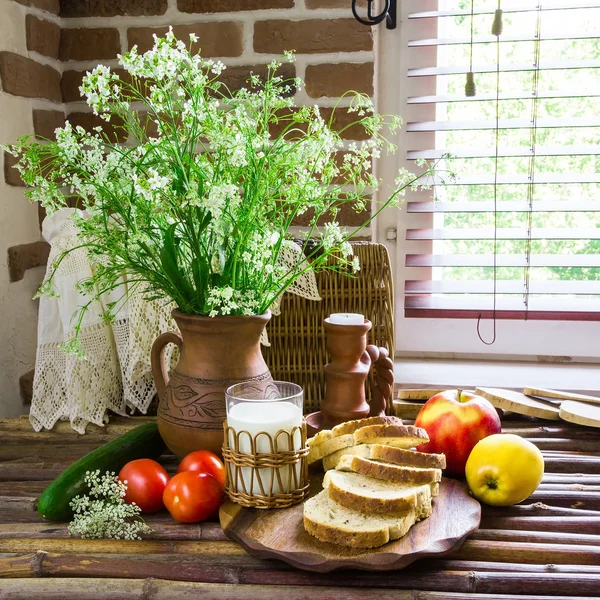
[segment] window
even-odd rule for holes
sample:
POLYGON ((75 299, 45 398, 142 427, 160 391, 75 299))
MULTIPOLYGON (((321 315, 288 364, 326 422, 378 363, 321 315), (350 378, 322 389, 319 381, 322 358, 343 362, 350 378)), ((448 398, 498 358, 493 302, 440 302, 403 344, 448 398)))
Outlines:
MULTIPOLYGON (((563 355, 592 358, 598 355, 592 333, 600 333, 600 34, 600 1, 503 0, 503 33, 497 38, 491 32, 497 0, 402 0, 399 36, 387 31, 380 40, 380 110, 401 112, 406 124, 399 141, 405 167, 416 171, 416 159, 439 160, 448 152, 454 157, 449 166, 458 177, 435 190, 411 193, 395 225, 388 213, 377 226, 382 239, 390 226, 397 228, 396 274, 399 351, 411 352, 563 355), (477 95, 465 97, 466 73, 473 70, 477 95), (481 316, 480 333, 485 342, 493 341, 495 307, 497 342, 489 346, 478 340, 477 323, 481 316), (399 91, 391 83, 401 72, 399 91), (395 51, 401 62, 389 60, 395 51)), ((380 175, 390 177, 392 166, 389 160, 382 165, 380 175)))

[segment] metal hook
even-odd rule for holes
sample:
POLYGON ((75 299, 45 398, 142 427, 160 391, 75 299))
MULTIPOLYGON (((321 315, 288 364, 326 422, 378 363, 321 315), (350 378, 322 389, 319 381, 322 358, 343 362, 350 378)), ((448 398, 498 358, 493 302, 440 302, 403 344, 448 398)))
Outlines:
POLYGON ((367 9, 367 19, 363 19, 358 13, 357 8, 357 0, 352 0, 351 6, 354 17, 362 24, 369 26, 374 26, 380 23, 385 19, 387 29, 395 29, 397 24, 397 0, 385 0, 385 7, 379 15, 374 16, 372 12, 372 7, 375 0, 367 0, 368 4, 367 9))

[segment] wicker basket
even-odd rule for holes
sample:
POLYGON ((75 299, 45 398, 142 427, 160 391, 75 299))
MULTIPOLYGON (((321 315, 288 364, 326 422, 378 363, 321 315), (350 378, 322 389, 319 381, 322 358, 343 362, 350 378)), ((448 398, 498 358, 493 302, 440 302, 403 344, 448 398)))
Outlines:
MULTIPOLYGON (((335 312, 353 312, 363 314, 372 322, 372 328, 368 335, 368 343, 387 348, 392 358, 394 354, 394 294, 391 268, 387 248, 382 244, 367 242, 353 242, 353 248, 360 261, 361 268, 354 278, 330 270, 317 274, 317 283, 322 302, 316 302, 291 294, 285 294, 281 303, 282 314, 272 318, 267 327, 271 347, 262 347, 263 354, 274 379, 289 381, 299 384, 304 390, 304 414, 318 410, 323 397, 325 384, 323 366, 329 362, 323 326, 323 319, 335 312)), ((370 402, 370 386, 374 379, 372 373, 367 382, 367 398, 370 402)), ((147 414, 156 414, 156 399, 147 414)), ((387 412, 391 414, 393 408, 389 405, 387 412)))
MULTIPOLYGON (((394 354, 394 298, 392 276, 388 252, 384 245, 366 242, 357 242, 352 245, 362 267, 354 278, 330 270, 317 274, 317 282, 322 301, 316 302, 291 294, 285 294, 281 303, 281 315, 273 317, 266 328, 271 346, 262 348, 263 354, 274 379, 295 382, 304 389, 304 414, 320 409, 325 384, 323 366, 330 361, 326 350, 323 320, 334 312, 348 312, 364 314, 372 323, 372 328, 368 335, 368 343, 387 348, 392 358, 394 354)), ((367 383, 367 399, 370 400, 369 388, 373 380, 372 373, 367 383)))
POLYGON ((295 427, 290 431, 281 430, 272 436, 264 431, 253 436, 246 431, 236 431, 224 422, 224 441, 222 453, 226 469, 227 479, 225 491, 231 501, 243 506, 262 509, 285 508, 302 502, 308 493, 309 488, 308 471, 308 455, 306 423, 303 419, 302 427, 295 427), (256 447, 266 442, 271 452, 256 452, 256 447), (246 442, 249 452, 241 452, 242 441, 246 442), (273 491, 276 485, 279 491, 273 491))

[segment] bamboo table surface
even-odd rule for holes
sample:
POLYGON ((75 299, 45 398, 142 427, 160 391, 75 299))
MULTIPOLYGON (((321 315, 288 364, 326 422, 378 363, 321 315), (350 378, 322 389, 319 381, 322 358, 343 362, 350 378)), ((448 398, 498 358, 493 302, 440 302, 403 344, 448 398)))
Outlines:
MULTIPOLYGON (((441 559, 425 559, 399 571, 381 572, 341 571, 325 574, 299 571, 283 563, 254 558, 224 536, 217 521, 191 525, 176 524, 165 512, 147 518, 155 532, 142 541, 84 540, 69 538, 67 524, 44 522, 35 511, 35 499, 48 483, 77 458, 145 420, 117 418, 104 429, 90 427, 87 435, 81 437, 62 422, 53 432, 34 433, 25 419, 0 419, 0 599, 113 600, 175 600, 198 597, 208 600, 264 599, 269 600, 328 600, 338 598, 346 600, 425 600, 495 598, 513 599, 600 598, 600 431, 571 424, 523 418, 503 421, 503 431, 519 434, 535 443, 543 451, 547 471, 537 492, 521 505, 505 508, 483 507, 481 527, 459 549, 441 559)), ((176 458, 166 455, 160 460, 171 473, 176 469, 176 458)))

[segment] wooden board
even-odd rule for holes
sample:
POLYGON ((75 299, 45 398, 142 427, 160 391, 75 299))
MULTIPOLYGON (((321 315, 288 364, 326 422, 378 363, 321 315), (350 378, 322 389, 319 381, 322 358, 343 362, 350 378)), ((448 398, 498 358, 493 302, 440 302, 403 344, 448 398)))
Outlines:
POLYGON ((418 414, 423 406, 424 406, 424 402, 411 401, 399 400, 394 400, 393 405, 394 415, 402 419, 415 419, 418 414))
POLYGON ((593 404, 600 404, 600 397, 586 395, 560 391, 541 388, 530 386, 526 386, 522 392, 527 395, 545 399, 558 400, 570 400, 593 404))
POLYGON ((569 400, 562 402, 560 409, 560 416, 563 420, 581 425, 600 428, 600 407, 569 400))
POLYGON ((550 420, 559 420, 559 408, 549 403, 531 398, 520 392, 509 390, 494 388, 477 388, 475 393, 482 396, 491 402, 494 407, 520 414, 550 420))
POLYGON ((396 398, 400 400, 419 400, 426 401, 435 395, 445 390, 439 389, 399 389, 396 394, 396 398))
MULTIPOLYGON (((431 516, 412 527, 408 534, 402 538, 375 549, 354 549, 320 541, 308 534, 303 528, 303 504, 288 509, 268 510, 247 509, 229 502, 220 508, 220 521, 226 535, 239 543, 252 555, 268 559, 279 559, 303 570, 326 572, 346 568, 381 571, 403 568, 420 558, 435 555, 442 555, 460 546, 468 534, 476 530, 480 524, 481 510, 479 502, 469 496, 466 485, 456 480, 444 478, 440 486, 439 496, 434 499, 434 509, 431 516)), ((322 473, 313 475, 311 482, 311 495, 321 490, 322 473)))

